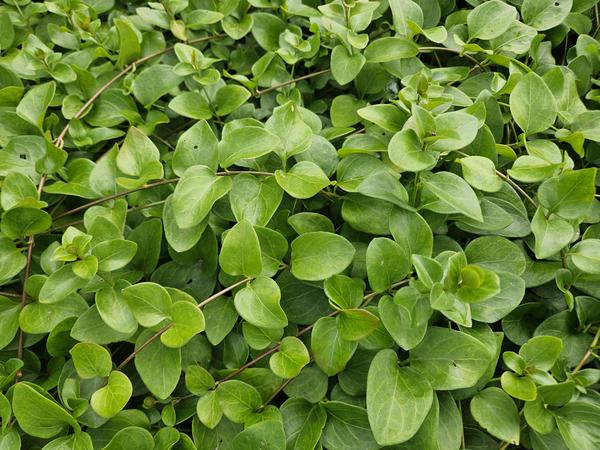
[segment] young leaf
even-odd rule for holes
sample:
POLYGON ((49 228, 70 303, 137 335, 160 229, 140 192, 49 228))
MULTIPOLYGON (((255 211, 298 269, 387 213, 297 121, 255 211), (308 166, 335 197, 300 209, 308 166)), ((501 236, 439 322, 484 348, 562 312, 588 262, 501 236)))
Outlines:
POLYGON ((75 368, 79 376, 84 379, 98 377, 104 377, 108 376, 112 369, 112 362, 110 353, 103 347, 99 345, 91 343, 77 343, 69 352, 72 357, 75 368))
POLYGON ((288 320, 280 304, 281 293, 279 287, 276 282, 269 278, 259 277, 237 292, 234 299, 235 307, 241 317, 253 325, 264 328, 282 328, 288 325, 288 320))
POLYGON ((227 273, 231 275, 243 275, 249 277, 259 276, 262 270, 261 249, 258 237, 252 225, 246 220, 242 220, 231 228, 224 239, 221 251, 219 255, 219 263, 222 269, 227 273))
POLYGON ((117 371, 113 371, 109 374, 107 385, 93 393, 90 402, 91 406, 96 413, 103 417, 109 418, 114 416, 123 409, 131 397, 133 390, 131 382, 127 376, 121 372, 117 371))
POLYGON ((281 340, 279 351, 272 356, 269 361, 269 365, 274 374, 282 378, 293 378, 297 376, 305 365, 309 363, 310 359, 308 351, 302 342, 297 337, 289 336, 281 340))

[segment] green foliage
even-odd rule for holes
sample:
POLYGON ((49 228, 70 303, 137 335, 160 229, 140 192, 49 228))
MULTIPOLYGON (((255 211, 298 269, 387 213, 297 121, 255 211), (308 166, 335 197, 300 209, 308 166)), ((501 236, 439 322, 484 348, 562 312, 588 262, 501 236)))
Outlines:
POLYGON ((88 450, 217 449, 324 450, 506 448, 592 450, 600 443, 600 205, 597 192, 600 157, 600 27, 597 0, 329 0, 265 0, 126 2, 118 0, 7 0, 0 4, 0 449, 88 450))

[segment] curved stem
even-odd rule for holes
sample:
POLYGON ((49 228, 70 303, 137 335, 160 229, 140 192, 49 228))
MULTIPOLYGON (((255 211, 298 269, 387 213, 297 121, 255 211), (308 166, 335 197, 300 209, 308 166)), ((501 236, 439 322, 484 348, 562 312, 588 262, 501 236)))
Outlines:
POLYGON ((600 339, 600 327, 596 333, 594 337, 592 342, 585 353, 572 372, 573 375, 579 372, 586 363, 590 356, 592 356, 594 348, 597 346, 600 339))
MULTIPOLYGON (((173 324, 172 323, 165 326, 158 331, 146 340, 120 363, 116 370, 120 370, 124 367, 140 353, 144 349, 157 338, 161 336, 163 333, 172 328, 173 324)), ((247 277, 225 288, 211 296, 197 305, 197 308, 200 308, 215 300, 233 289, 252 280, 252 277, 247 277)))
POLYGON ((461 52, 461 51, 445 47, 419 47, 419 51, 443 51, 453 53, 470 60, 472 62, 482 70, 486 70, 485 69, 476 58, 466 53, 461 52))
POLYGON ((295 83, 299 81, 305 80, 320 75, 330 72, 330 69, 325 69, 315 72, 302 76, 293 79, 279 84, 274 85, 266 89, 260 90, 255 93, 255 97, 259 97, 267 93, 295 83))

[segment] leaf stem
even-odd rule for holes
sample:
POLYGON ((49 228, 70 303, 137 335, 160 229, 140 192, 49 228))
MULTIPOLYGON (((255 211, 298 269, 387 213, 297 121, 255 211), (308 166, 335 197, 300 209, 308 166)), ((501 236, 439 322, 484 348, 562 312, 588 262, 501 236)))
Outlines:
POLYGON ((439 47, 433 46, 435 47, 419 47, 419 51, 423 52, 424 51, 441 51, 450 52, 456 54, 469 60, 475 64, 483 71, 485 71, 485 69, 476 58, 466 53, 461 52, 461 51, 445 47, 439 47))
POLYGON ((592 354, 600 339, 600 327, 596 332, 592 342, 585 353, 572 372, 572 374, 575 374, 581 370, 583 366, 587 363, 587 361, 592 354))
POLYGON ((295 78, 279 84, 274 85, 268 88, 261 90, 255 92, 255 97, 259 97, 267 93, 295 83, 304 80, 308 79, 330 72, 330 69, 324 69, 295 78))
POLYGON ((496 169, 496 174, 501 178, 508 183, 516 190, 525 198, 536 208, 538 206, 534 199, 527 194, 521 187, 506 175, 501 172, 497 170, 496 169))
MULTIPOLYGON (((124 367, 140 353, 145 348, 157 338, 159 337, 173 326, 172 323, 165 326, 158 331, 146 340, 119 364, 116 370, 120 370, 124 367)), ((247 277, 225 288, 209 297, 197 305, 199 309, 239 286, 252 280, 254 277, 247 277)))

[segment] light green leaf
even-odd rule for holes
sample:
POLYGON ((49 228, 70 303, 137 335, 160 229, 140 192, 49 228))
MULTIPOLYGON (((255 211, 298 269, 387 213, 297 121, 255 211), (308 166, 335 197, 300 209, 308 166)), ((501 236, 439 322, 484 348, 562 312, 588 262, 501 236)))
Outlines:
POLYGON ((195 124, 184 132, 179 138, 172 158, 172 166, 173 170, 178 176, 182 176, 187 168, 197 165, 202 165, 217 171, 219 157, 218 150, 218 141, 213 131, 208 123, 204 120, 200 120, 195 124))
POLYGON ((434 195, 457 211, 479 222, 483 222, 483 218, 479 201, 475 193, 469 185, 460 177, 450 172, 440 171, 441 172, 423 174, 422 179, 424 184, 434 195))
POLYGON ((295 337, 291 336, 284 337, 280 344, 279 351, 272 356, 269 361, 269 365, 274 374, 282 378, 294 378, 299 374, 303 367, 309 363, 310 359, 308 351, 302 341, 295 337))
POLYGON ((77 343, 70 351, 75 368, 79 376, 84 379, 98 377, 104 377, 108 376, 112 369, 112 363, 111 356, 107 349, 99 345, 92 343, 77 343))
POLYGON ((196 165, 188 168, 184 173, 177 185, 172 198, 172 204, 175 217, 178 226, 182 228, 189 228, 199 224, 208 215, 216 201, 228 193, 232 185, 231 177, 220 177, 216 175, 213 170, 208 167, 200 165, 196 165))
POLYGON ((375 238, 369 244, 366 254, 366 264, 369 283, 372 289, 377 292, 383 292, 387 290, 395 283, 406 277, 410 271, 410 260, 405 248, 393 241, 387 238, 375 238))
POLYGON ((204 330, 205 326, 205 318, 200 309, 194 304, 188 301, 182 300, 172 304, 170 312, 171 319, 170 328, 163 333, 160 337, 161 341, 165 346, 175 348, 183 347, 186 344, 197 334, 204 330))
POLYGON ((245 174, 239 174, 233 178, 233 184, 229 196, 232 211, 235 217, 239 221, 246 220, 254 225, 265 226, 272 217, 281 202, 283 195, 282 189, 277 184, 275 177, 268 177, 261 180, 253 175, 245 174))
POLYGON ((236 293, 234 301, 236 309, 242 318, 253 325, 264 328, 282 328, 288 325, 288 321, 286 315, 280 305, 281 293, 279 287, 276 282, 269 278, 259 277, 251 282, 245 287, 236 293))
POLYGON ((312 141, 313 132, 310 126, 306 124, 300 111, 297 105, 290 101, 283 105, 275 108, 271 116, 266 123, 266 129, 280 138, 280 145, 274 150, 283 162, 287 161, 290 157, 301 153, 309 149, 312 141))
POLYGON ((547 371, 552 368, 562 352, 563 344, 562 340, 560 338, 553 336, 535 336, 522 346, 519 351, 519 355, 523 358, 527 365, 527 367, 535 368, 541 370, 547 371))
POLYGON ((128 287, 122 290, 122 293, 137 321, 144 327, 151 327, 157 325, 166 319, 170 318, 171 308, 171 298, 165 288, 156 283, 148 282, 142 282, 128 287))
POLYGON ((120 18, 115 18, 114 23, 119 36, 119 48, 117 66, 121 68, 135 59, 141 54, 141 47, 138 38, 138 34, 129 21, 124 20, 120 18))
POLYGON ((34 201, 38 200, 37 187, 29 177, 19 172, 11 172, 7 174, 2 183, 2 189, 0 193, 0 203, 3 209, 7 210, 20 204, 25 206, 24 201, 34 201))
POLYGON ((226 85, 217 91, 214 103, 215 111, 218 116, 224 116, 229 114, 237 109, 245 103, 251 96, 250 92, 241 86, 235 85, 226 85))
POLYGON ((237 380, 228 380, 218 385, 216 392, 223 412, 228 419, 236 423, 240 423, 244 422, 250 418, 262 404, 262 400, 258 391, 252 386, 244 382, 237 380))
POLYGON ((93 248, 92 253, 98 260, 98 271, 111 271, 119 269, 123 267, 129 263, 135 255, 138 247, 136 243, 128 240, 117 239, 113 240, 108 240, 100 243, 93 248))
POLYGON ((342 339, 337 328, 335 319, 330 317, 322 317, 316 322, 311 334, 311 351, 316 363, 327 375, 332 376, 342 371, 354 353, 357 347, 357 343, 348 341, 342 339))
MULTIPOLYGON (((143 382, 150 392, 159 399, 166 399, 175 389, 179 381, 181 373, 181 350, 167 347, 158 339, 154 339, 141 351, 137 352, 134 360, 136 369, 143 382)), ((155 333, 148 329, 139 335, 136 342, 136 350, 155 333)))
POLYGON ((148 108, 153 104, 161 97, 179 85, 183 78, 175 74, 171 65, 157 64, 149 67, 140 72, 135 79, 133 83, 133 95, 144 107, 148 108))
POLYGON ((539 31, 546 30, 558 26, 564 21, 571 10, 573 4, 573 0, 524 0, 521 7, 521 12, 524 22, 539 31))
POLYGON ((469 12, 467 19, 467 24, 470 41, 471 39, 489 40, 498 37, 508 30, 518 16, 516 8, 499 0, 490 0, 479 5, 469 12))
POLYGON ((317 280, 322 280, 341 272, 349 266, 355 254, 355 250, 351 243, 341 236, 333 233, 325 232, 309 232, 301 235, 294 240, 291 245, 292 252, 291 257, 291 271, 294 276, 299 279, 312 281, 317 280))
POLYGON ((42 128, 47 109, 55 95, 56 87, 56 83, 52 81, 47 83, 38 85, 31 88, 25 95, 16 107, 16 112, 18 116, 40 129, 42 128))
POLYGON ((510 110, 514 119, 521 129, 528 135, 538 133, 547 129, 554 124, 557 113, 557 107, 552 93, 540 76, 533 72, 530 72, 521 79, 512 91, 510 95, 510 110))
POLYGON ((531 222, 531 228, 535 238, 535 256, 539 259, 545 259, 557 253, 567 245, 568 245, 574 234, 573 226, 567 221, 554 215, 547 218, 541 208, 538 208, 531 222))
POLYGON ((471 414, 481 427, 497 438, 515 445, 519 445, 520 425, 520 419, 517 407, 512 399, 499 388, 491 387, 479 392, 472 399, 470 405, 471 414))
POLYGON ((133 390, 131 382, 127 376, 121 372, 117 371, 112 371, 109 376, 107 385, 94 392, 91 398, 90 403, 93 410, 101 416, 109 418, 114 416, 123 409, 131 397, 133 390))
POLYGON ((279 137, 264 128, 256 126, 242 126, 227 133, 219 144, 219 156, 220 164, 224 169, 235 163, 244 159, 258 158, 272 152, 281 145, 279 137))
POLYGON ((418 172, 433 168, 437 162, 439 154, 428 149, 423 149, 421 141, 413 129, 406 129, 395 134, 390 141, 388 145, 388 154, 391 161, 403 171, 418 172))
POLYGON ((289 194, 293 197, 301 199, 306 199, 314 196, 330 184, 330 180, 320 167, 314 163, 309 161, 302 161, 295 164, 290 170, 286 172, 278 169, 275 173, 275 177, 279 185, 289 194))
POLYGON ((398 345, 405 350, 409 350, 418 345, 425 335, 427 328, 428 321, 432 312, 428 299, 422 295, 413 287, 405 287, 396 292, 393 298, 389 296, 385 296, 381 298, 378 304, 379 315, 386 329, 398 345))
POLYGON ((480 156, 468 156, 460 160, 464 179, 474 188, 487 192, 497 192, 502 188, 503 182, 501 178, 496 174, 496 170, 494 164, 490 159, 480 156))
POLYGON ((201 422, 207 427, 211 429, 215 428, 221 420, 223 413, 217 393, 214 389, 201 396, 198 400, 196 407, 196 412, 201 422))
POLYGON ((411 40, 405 39, 398 37, 383 37, 373 41, 364 49, 364 55, 369 63, 380 63, 399 60, 405 58, 412 58, 418 54, 418 46, 411 40))
POLYGON ((117 156, 116 161, 119 170, 125 174, 143 179, 161 178, 163 174, 162 164, 159 163, 160 154, 153 142, 138 128, 131 127, 128 132, 117 156))
POLYGON ((243 275, 249 277, 254 277, 260 275, 262 271, 261 249, 258 237, 251 223, 246 220, 242 220, 229 230, 223 241, 222 249, 219 255, 219 263, 222 269, 227 273, 231 275, 243 275))
POLYGON ((363 339, 372 334, 377 328, 380 321, 378 317, 374 314, 365 309, 357 309, 345 309, 341 311, 336 318, 336 324, 340 337, 345 340, 352 341, 358 341, 363 339))
POLYGON ((540 204, 546 208, 549 213, 555 213, 565 219, 575 219, 585 216, 593 201, 596 190, 595 181, 597 170, 596 168, 589 168, 580 170, 566 171, 555 177, 550 178, 540 185, 538 189, 538 196, 540 204))
POLYGON ((392 445, 404 442, 416 434, 428 413, 433 400, 433 390, 427 381, 416 371, 409 367, 398 367, 398 359, 396 353, 390 349, 384 349, 377 354, 370 364, 367 382, 367 410, 370 424, 377 442, 381 445, 392 445))
POLYGON ((339 84, 343 85, 347 84, 356 78, 366 62, 366 58, 360 53, 349 54, 346 48, 342 45, 338 45, 331 51, 331 69, 333 77, 339 84))
POLYGON ((600 274, 600 239, 584 239, 570 249, 569 254, 574 265, 584 272, 594 274, 600 274))

